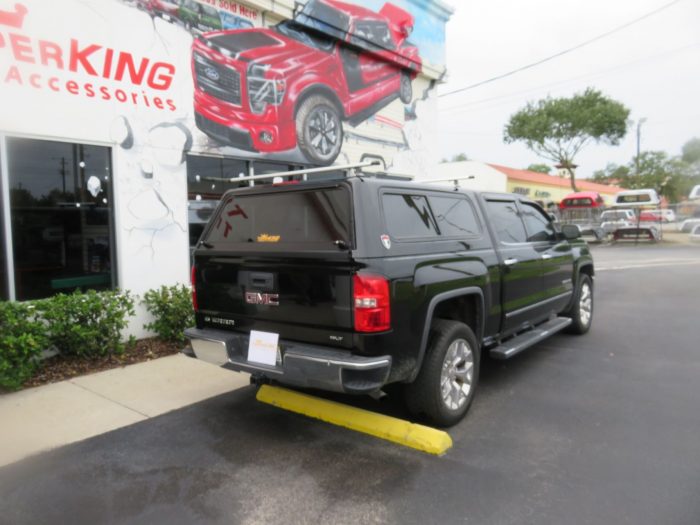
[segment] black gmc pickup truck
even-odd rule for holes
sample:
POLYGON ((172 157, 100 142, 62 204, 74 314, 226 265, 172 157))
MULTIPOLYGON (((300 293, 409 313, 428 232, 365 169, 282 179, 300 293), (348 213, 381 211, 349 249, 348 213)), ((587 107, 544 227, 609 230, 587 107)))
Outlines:
POLYGON ((195 357, 233 370, 251 373, 252 380, 356 394, 378 394, 388 383, 402 383, 407 405, 413 414, 441 426, 453 425, 465 415, 476 391, 482 352, 503 360, 563 329, 581 335, 590 329, 593 310, 593 260, 576 227, 560 227, 536 204, 513 194, 478 193, 386 178, 355 176, 335 180, 259 186, 226 192, 195 249, 192 281, 197 326, 186 330, 195 357))

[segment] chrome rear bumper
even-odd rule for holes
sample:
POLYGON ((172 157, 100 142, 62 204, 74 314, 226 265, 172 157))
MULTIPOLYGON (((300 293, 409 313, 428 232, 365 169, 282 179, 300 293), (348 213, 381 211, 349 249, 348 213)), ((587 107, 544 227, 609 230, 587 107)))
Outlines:
POLYGON ((195 357, 204 361, 236 371, 259 375, 280 383, 295 386, 357 394, 368 394, 379 390, 387 381, 392 364, 391 356, 366 357, 357 355, 345 350, 280 340, 279 345, 280 355, 275 367, 248 361, 247 356, 249 338, 247 334, 211 329, 188 328, 184 333, 191 341, 195 357))

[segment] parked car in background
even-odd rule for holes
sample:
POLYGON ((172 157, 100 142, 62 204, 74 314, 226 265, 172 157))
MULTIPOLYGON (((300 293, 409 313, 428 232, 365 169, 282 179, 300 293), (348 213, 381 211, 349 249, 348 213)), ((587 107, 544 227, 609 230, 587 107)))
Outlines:
POLYGON ((641 221, 658 222, 662 222, 666 223, 671 222, 675 222, 676 218, 675 211, 668 209, 656 209, 652 210, 645 210, 641 212, 641 221))
POLYGON ((249 29, 254 27, 251 21, 227 12, 221 12, 220 15, 222 29, 226 30, 249 29))
POLYGON ((619 192, 615 195, 614 206, 635 207, 647 207, 658 206, 660 203, 660 199, 657 193, 654 189, 640 189, 636 190, 627 190, 619 192))
POLYGON ((616 209, 621 208, 625 209, 629 208, 638 210, 639 216, 639 223, 632 226, 625 226, 617 228, 613 233, 613 241, 628 240, 648 240, 654 242, 660 240, 662 236, 662 231, 659 222, 659 217, 648 212, 653 208, 659 206, 660 200, 657 192, 653 189, 638 189, 636 190, 626 190, 616 193, 614 203, 612 206, 616 209))
POLYGON ((613 233, 618 229, 624 227, 631 227, 635 225, 637 220, 634 211, 630 209, 615 209, 611 210, 607 210, 602 213, 600 217, 601 223, 601 227, 606 235, 609 235, 613 233))
POLYGON ((690 234, 690 240, 696 242, 700 242, 700 223, 694 226, 690 234))
POLYGON ((582 236, 593 236, 596 241, 603 241, 605 234, 601 222, 601 214, 604 208, 605 203, 600 193, 589 191, 572 193, 564 197, 559 204, 559 215, 561 224, 571 224, 577 226, 582 236))
POLYGON ((683 233, 689 233, 693 230, 696 225, 700 225, 700 218, 690 218, 692 219, 687 219, 680 223, 678 227, 678 230, 683 233))
POLYGON ((159 16, 168 21, 177 19, 180 6, 178 0, 148 0, 147 5, 147 10, 153 15, 159 16))
POLYGON ((695 185, 692 189, 689 195, 689 199, 692 200, 700 199, 700 185, 695 185))
POLYGON ((194 0, 182 0, 179 7, 178 13, 178 17, 188 31, 194 29, 202 32, 218 30, 222 29, 222 21, 218 10, 212 6, 201 4, 194 0))

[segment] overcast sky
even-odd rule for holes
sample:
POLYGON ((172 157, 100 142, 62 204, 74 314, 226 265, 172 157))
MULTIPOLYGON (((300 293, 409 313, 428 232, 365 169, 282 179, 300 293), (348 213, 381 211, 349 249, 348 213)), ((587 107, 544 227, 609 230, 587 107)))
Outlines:
MULTIPOLYGON (((570 96, 590 86, 623 103, 631 110, 631 119, 647 118, 642 127, 642 150, 664 150, 676 156, 687 139, 700 135, 700 0, 682 0, 649 18, 578 50, 507 78, 440 99, 441 158, 464 152, 472 159, 521 168, 543 161, 520 144, 505 145, 502 139, 504 126, 510 116, 529 101, 551 96, 570 96)), ((443 93, 484 80, 554 54, 633 20, 670 2, 666 0, 615 1, 611 0, 449 0, 456 11, 447 26, 447 53, 448 81, 438 89, 443 93)), ((592 144, 577 156, 579 176, 587 177, 610 162, 621 164, 628 162, 636 152, 636 121, 619 147, 592 144)))

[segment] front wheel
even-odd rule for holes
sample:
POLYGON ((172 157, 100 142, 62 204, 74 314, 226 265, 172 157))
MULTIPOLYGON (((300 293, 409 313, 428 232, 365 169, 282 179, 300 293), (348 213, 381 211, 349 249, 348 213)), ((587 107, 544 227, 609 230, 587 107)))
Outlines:
POLYGON ((424 417, 431 422, 439 426, 451 426, 459 422, 465 415, 473 399, 478 382, 479 372, 480 350, 472 330, 464 323, 450 320, 435 320, 431 328, 432 341, 425 357, 420 371, 415 381, 407 386, 405 391, 407 407, 412 414, 424 417))
POLYGON ((590 328, 592 322, 593 310, 593 288, 592 281, 590 276, 582 273, 579 277, 573 304, 570 310, 565 315, 571 318, 572 322, 567 329, 568 332, 579 335, 586 333, 590 328))
POLYGON ((339 154, 342 146, 343 132, 340 114, 335 105, 323 95, 313 95, 304 100, 298 109, 296 116, 296 132, 298 146, 306 158, 312 163, 322 165, 329 165, 333 163, 339 154))

